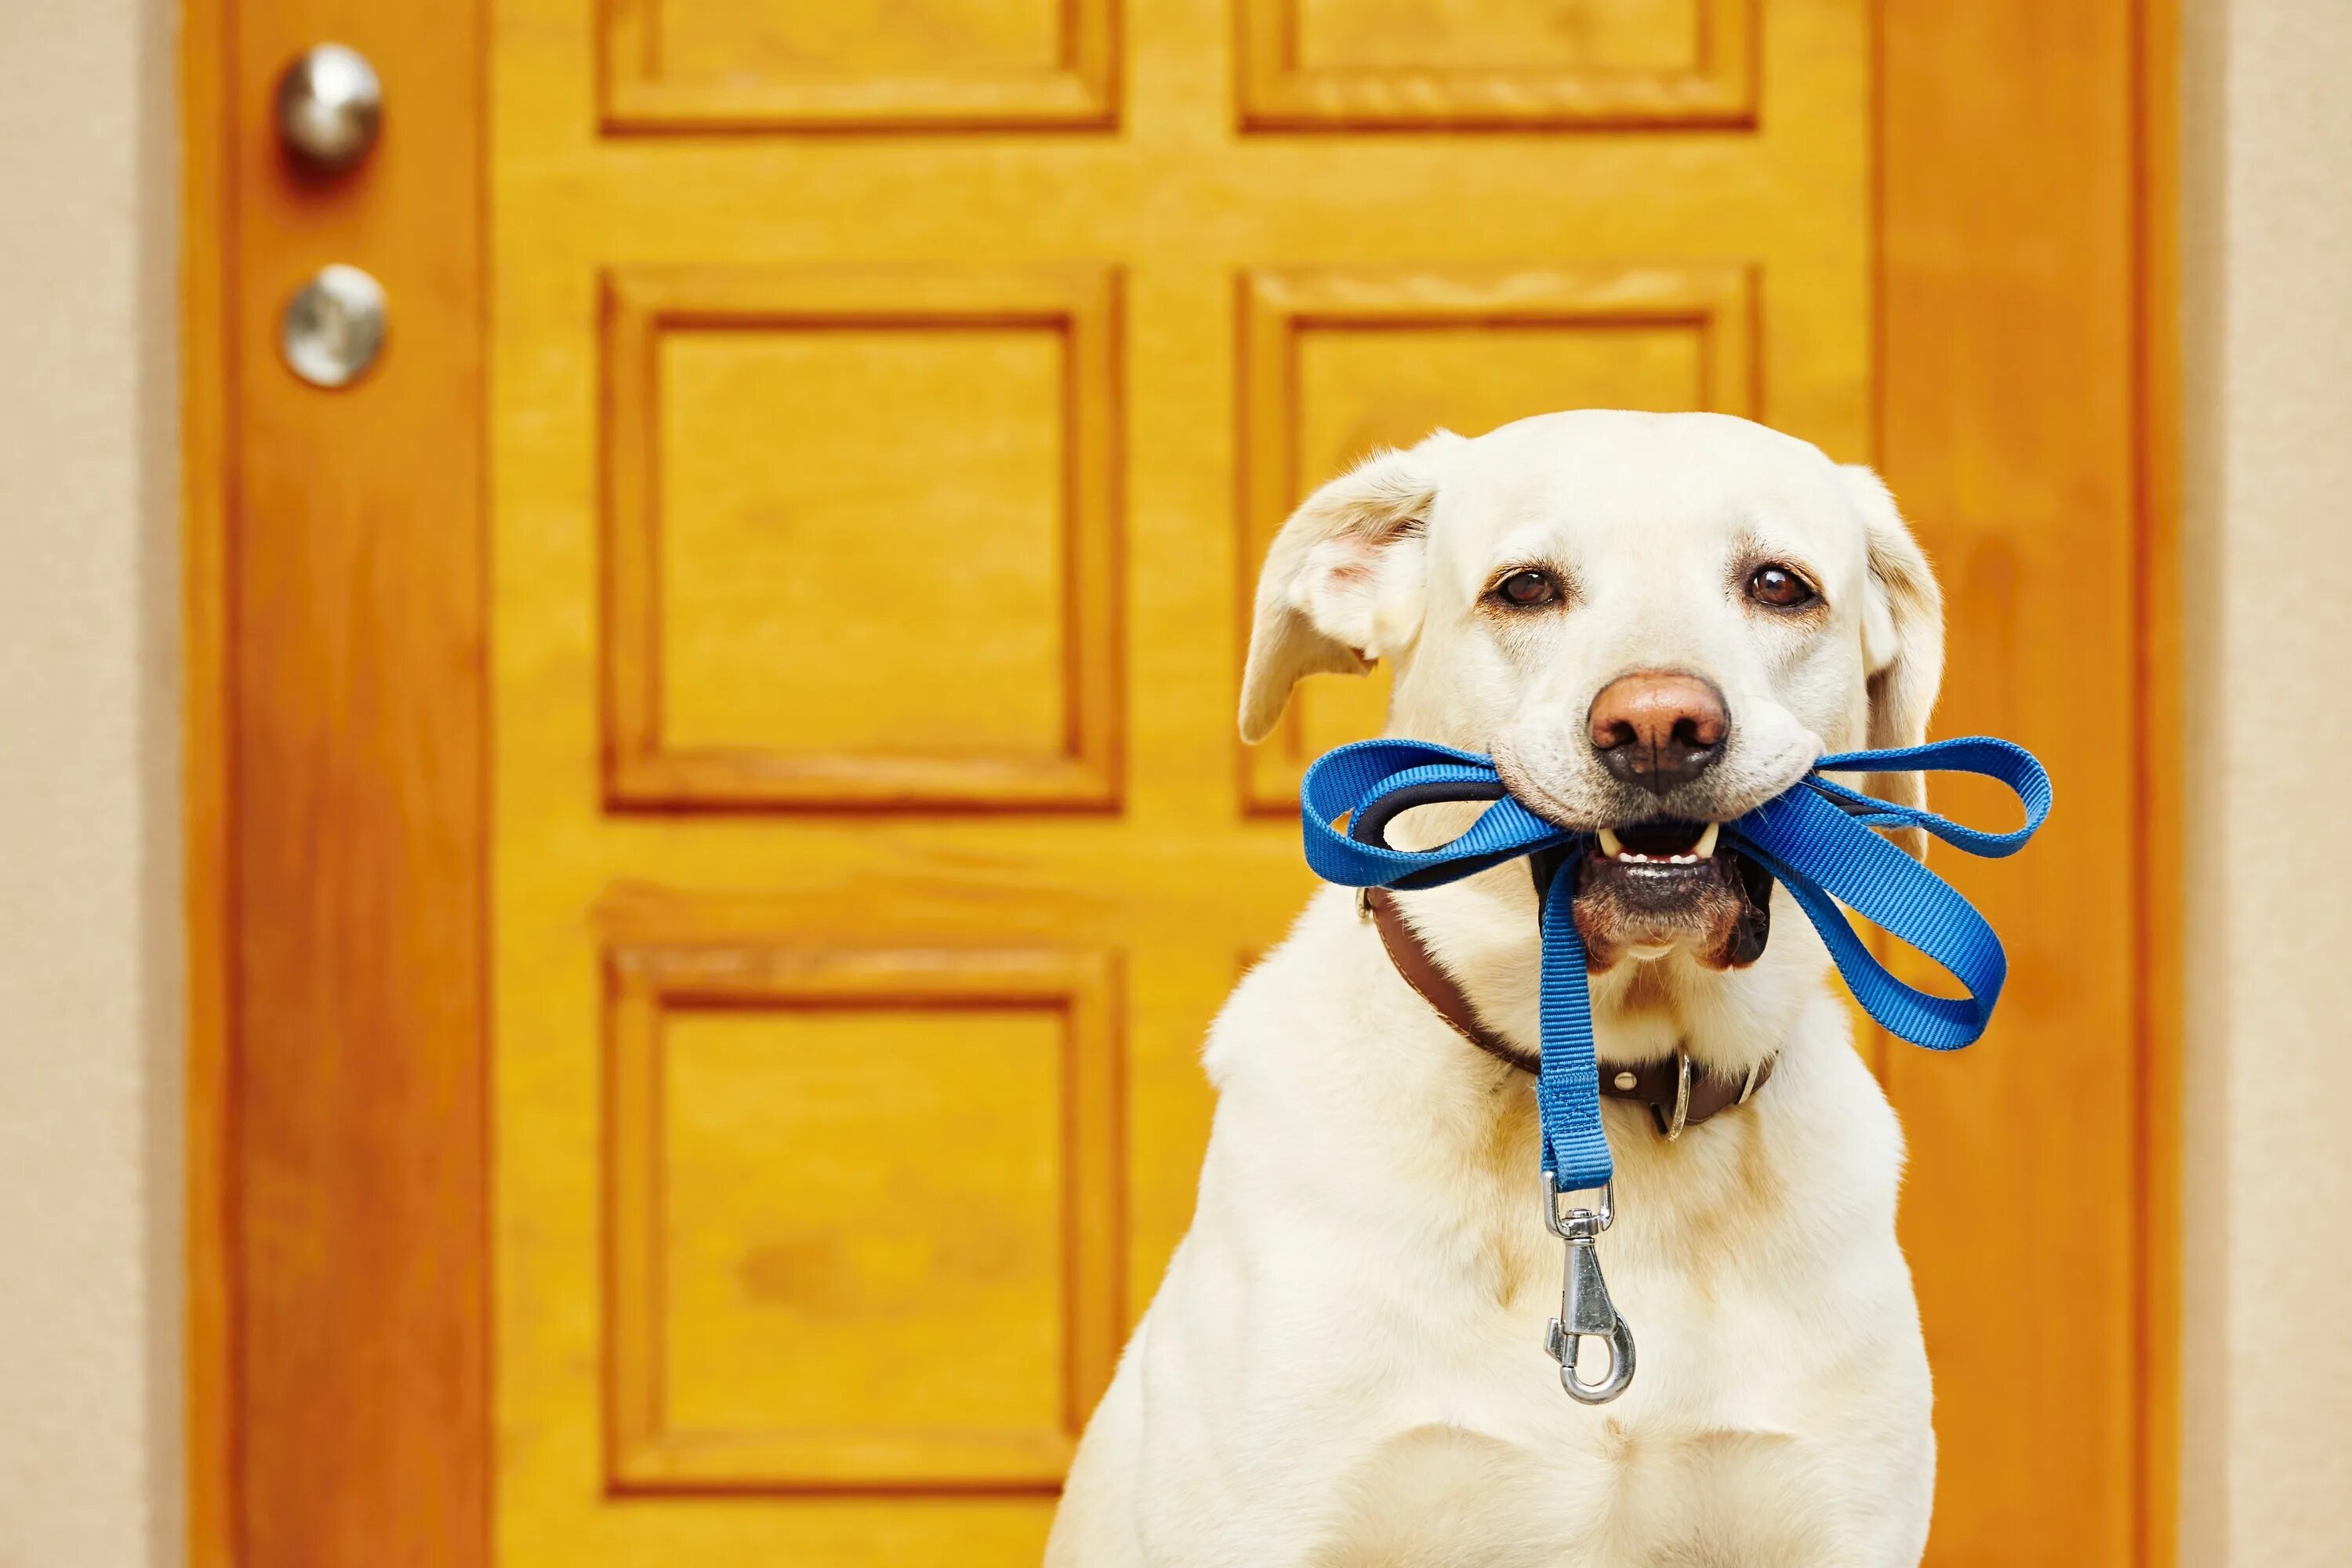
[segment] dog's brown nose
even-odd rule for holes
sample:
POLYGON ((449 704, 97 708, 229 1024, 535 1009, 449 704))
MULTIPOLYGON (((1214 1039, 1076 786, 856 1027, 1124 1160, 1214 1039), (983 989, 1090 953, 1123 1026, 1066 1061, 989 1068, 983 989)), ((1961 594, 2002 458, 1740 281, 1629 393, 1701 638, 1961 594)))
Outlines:
POLYGON ((1589 712, 1590 740, 1604 766, 1618 779, 1660 795, 1696 778, 1717 760, 1729 726, 1723 697, 1712 683, 1684 672, 1632 673, 1613 680, 1597 695, 1589 712))

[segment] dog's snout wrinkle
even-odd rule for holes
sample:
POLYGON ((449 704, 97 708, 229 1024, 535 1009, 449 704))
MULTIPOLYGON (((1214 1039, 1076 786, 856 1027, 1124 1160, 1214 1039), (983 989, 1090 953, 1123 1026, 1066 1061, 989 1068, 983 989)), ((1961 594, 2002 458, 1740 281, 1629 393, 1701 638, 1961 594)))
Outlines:
POLYGON ((1699 676, 1675 671, 1641 671, 1617 678, 1596 696, 1588 713, 1589 740, 1602 764, 1614 778, 1660 795, 1693 782, 1721 757, 1729 728, 1728 710, 1717 687, 1699 676))

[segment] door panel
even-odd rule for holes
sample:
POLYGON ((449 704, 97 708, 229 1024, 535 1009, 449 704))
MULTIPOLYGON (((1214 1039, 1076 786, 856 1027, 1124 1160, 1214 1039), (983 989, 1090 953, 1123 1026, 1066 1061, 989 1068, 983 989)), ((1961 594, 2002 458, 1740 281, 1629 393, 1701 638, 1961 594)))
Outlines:
POLYGON ((1234 0, 1240 33, 1242 112, 1246 125, 1313 129, 1456 126, 1735 125, 1752 123, 1759 0, 1234 0))
POLYGON ((1114 959, 1079 947, 896 952, 760 943, 708 932, 701 942, 608 945, 606 950, 608 1135, 604 1203, 613 1249, 605 1396, 613 1408, 613 1483, 630 1493, 1051 1488, 1070 1458, 1072 1428, 1106 1386, 1120 1338, 1118 1005, 1114 959), (908 1353, 910 1344, 954 1348, 945 1356, 908 1353))
POLYGON ((1538 0, 1532 4, 1475 0, 1295 0, 1288 5, 1297 60, 1303 68, 1401 68, 1622 71, 1630 68, 1694 68, 1705 48, 1703 8, 1686 0, 1538 0))
POLYGON ((1309 888, 1291 817, 1303 758, 1378 727, 1381 684, 1318 680, 1283 734, 1253 754, 1234 735, 1244 586, 1274 527, 1305 490, 1371 447, 1580 404, 1757 413, 1852 458, 1868 455, 1870 395, 1869 33, 1852 0, 1790 0, 1769 8, 1762 47, 1784 94, 1751 126, 1748 5, 1157 4, 1127 7, 1116 89, 1088 64, 1110 21, 1099 8, 938 4, 896 12, 688 1, 499 0, 493 40, 493 543, 499 1550, 502 1563, 1034 1562, 1071 1445, 1187 1219, 1210 1104, 1196 1065, 1203 1029, 1249 958, 1275 942, 1309 888), (1507 139, 1427 129, 1446 119, 1526 126, 1507 139), (807 133, 857 120, 888 134, 807 133))
POLYGON ((1116 800, 1119 700, 1117 272, 1058 267, 860 270, 772 266, 617 268, 604 277, 604 564, 612 801, 620 807, 1103 807, 1116 800))
POLYGON ((605 0, 590 26, 600 31, 604 69, 598 90, 603 124, 614 132, 984 125, 1106 125, 1115 114, 1117 0, 831 0, 821 5, 782 0, 605 0))

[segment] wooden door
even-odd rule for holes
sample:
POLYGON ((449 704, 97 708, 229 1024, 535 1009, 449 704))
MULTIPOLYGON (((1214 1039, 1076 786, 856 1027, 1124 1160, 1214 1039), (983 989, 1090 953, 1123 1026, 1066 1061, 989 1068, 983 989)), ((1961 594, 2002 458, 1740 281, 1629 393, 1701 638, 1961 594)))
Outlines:
POLYGON ((2146 889, 2097 818, 2140 814, 2145 723, 2126 693, 2149 612, 2126 565, 2136 542, 2128 275, 2130 38, 2082 6, 2068 13, 2083 145, 2053 161, 2034 121, 1978 112, 1949 61, 2059 88, 2027 33, 1877 22, 1863 0, 490 0, 398 13, 331 0, 252 0, 227 68, 190 108, 232 128, 219 204, 243 248, 209 366, 236 386, 194 555, 199 668, 219 668, 218 775, 225 895, 198 1013, 225 1044, 197 1087, 220 1318, 200 1321, 201 1538, 226 1561, 876 1564, 1033 1563, 1074 1440, 1187 1218, 1211 1102, 1196 1060, 1208 1019, 1306 896, 1293 795, 1305 759, 1380 725, 1382 683, 1318 678, 1263 748, 1234 735, 1245 587, 1272 529, 1303 491, 1371 446, 1574 405, 1730 410, 1889 467, 1953 588, 1954 731, 1997 728, 2051 754, 2064 801, 2027 882, 1981 886, 2021 962, 2003 1027, 1967 1060, 1916 1063, 1873 1046, 1916 1134, 1907 1230, 1938 1368, 1945 1460, 1936 1562, 2124 1563, 2143 1550, 2147 1236, 2131 1225, 2146 1160, 2131 1083, 2150 1028, 2128 967, 2146 889), (254 145, 248 95, 287 38, 315 27, 391 60, 392 134, 358 185, 289 183, 254 145), (268 317, 287 266, 328 243, 390 251, 396 350, 370 382, 327 403, 268 364, 268 317), (1882 155, 1930 168, 2029 241, 2089 232, 2067 267, 1983 288, 1969 214, 1879 184, 1882 155), (1969 343, 2043 331, 2021 369, 2094 363, 2115 396, 2000 384, 1969 343), (325 710, 384 767, 365 788, 297 738, 325 710), (320 865, 272 848, 273 804, 301 797, 301 847, 377 835, 320 865), (429 1400, 389 1362, 344 1354, 356 1342, 436 1347, 429 1400), (2051 1277, 2067 1309, 2017 1316, 1994 1265, 2051 1277), (2107 706, 2088 722, 2028 678, 2063 666, 2107 706), (372 483, 404 488, 399 512, 316 505, 372 483), (351 1388, 368 1422, 296 1401, 320 1382, 351 1388), (303 906, 360 911, 250 947, 303 906), (373 411, 378 446, 314 483, 373 411), (1998 172, 2029 167, 2048 187, 2005 206, 1998 172), (382 984, 278 985, 323 963, 382 984), (2046 1070, 2080 1088, 2063 1110, 2033 1098, 2046 1070), (2067 908, 2114 919, 2086 943, 2067 908))

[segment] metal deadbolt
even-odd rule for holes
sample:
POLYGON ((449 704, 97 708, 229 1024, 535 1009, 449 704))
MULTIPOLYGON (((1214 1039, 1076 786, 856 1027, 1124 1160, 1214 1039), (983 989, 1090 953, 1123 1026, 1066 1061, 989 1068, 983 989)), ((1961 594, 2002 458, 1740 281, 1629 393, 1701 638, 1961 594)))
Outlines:
POLYGON ((348 265, 331 264, 320 269, 288 303, 281 323, 281 350, 289 367, 306 382, 324 388, 343 388, 365 374, 382 353, 387 327, 387 300, 382 286, 367 272, 348 265))
POLYGON ((340 173, 354 167, 365 158, 376 141, 382 117, 382 87, 374 68, 362 54, 341 44, 325 43, 311 47, 290 62, 279 79, 277 96, 278 126, 283 146, 299 163, 319 173, 340 173))

